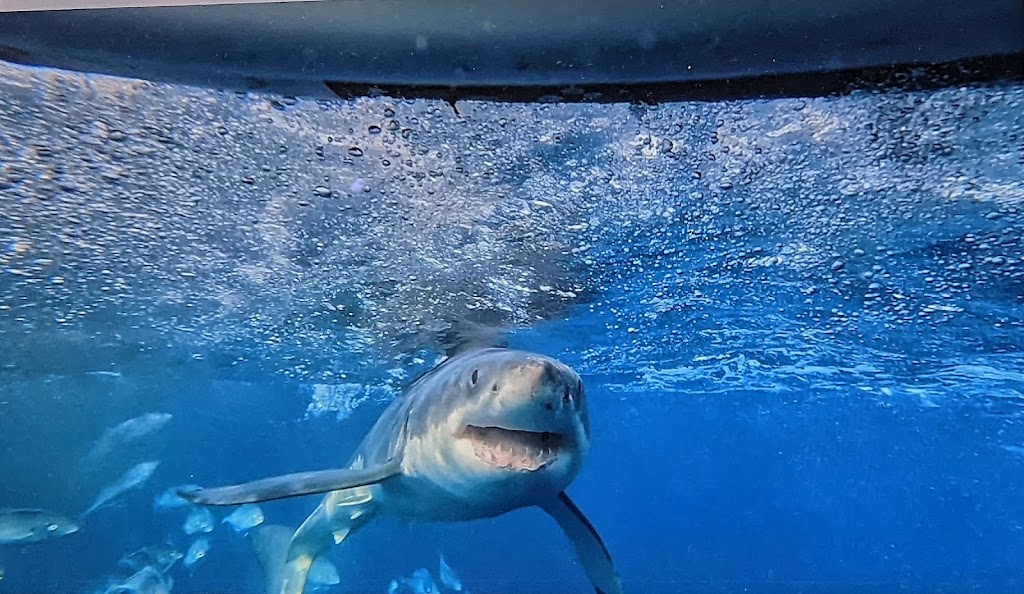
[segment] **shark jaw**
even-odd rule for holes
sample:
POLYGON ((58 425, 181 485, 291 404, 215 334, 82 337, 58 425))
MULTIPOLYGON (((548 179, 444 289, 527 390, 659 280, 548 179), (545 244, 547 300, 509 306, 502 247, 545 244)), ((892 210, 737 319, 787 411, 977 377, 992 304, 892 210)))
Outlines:
POLYGON ((540 470, 554 462, 563 448, 566 440, 563 435, 556 433, 510 429, 494 426, 482 426, 468 425, 459 433, 459 438, 468 440, 472 445, 475 456, 484 463, 498 469, 526 472, 532 472, 540 470))

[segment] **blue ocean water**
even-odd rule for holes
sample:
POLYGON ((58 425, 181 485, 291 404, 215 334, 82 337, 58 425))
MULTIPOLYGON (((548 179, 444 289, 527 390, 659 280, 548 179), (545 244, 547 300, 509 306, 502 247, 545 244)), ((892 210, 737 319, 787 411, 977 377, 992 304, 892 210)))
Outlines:
MULTIPOLYGON (((509 345, 555 356, 578 370, 588 388, 594 437, 589 460, 569 492, 601 533, 629 592, 1002 592, 1022 590, 1024 430, 1024 86, 1000 83, 923 91, 864 91, 840 97, 635 106, 458 104, 380 99, 328 103, 208 91, 2 65, 0 88, 0 508, 39 507, 75 516, 127 469, 144 459, 161 462, 149 479, 83 519, 80 532, 36 545, 0 545, 0 592, 103 592, 124 554, 165 542, 184 553, 197 537, 181 530, 189 509, 154 509, 154 498, 174 484, 217 485, 343 464, 377 416, 411 379, 437 362, 453 333, 476 336, 507 328, 509 345), (173 415, 165 427, 112 449, 98 469, 81 462, 107 428, 150 411, 173 415)), ((427 567, 437 579, 441 554, 472 593, 591 592, 561 532, 538 510, 523 510, 495 519, 452 525, 408 525, 382 519, 328 554, 342 580, 324 592, 387 593, 389 582, 427 567)), ((175 592, 263 592, 263 577, 248 539, 218 522, 229 510, 216 510, 208 554, 189 569, 179 562, 169 572, 175 592)), ((296 526, 317 504, 315 497, 263 504, 269 522, 296 526)))

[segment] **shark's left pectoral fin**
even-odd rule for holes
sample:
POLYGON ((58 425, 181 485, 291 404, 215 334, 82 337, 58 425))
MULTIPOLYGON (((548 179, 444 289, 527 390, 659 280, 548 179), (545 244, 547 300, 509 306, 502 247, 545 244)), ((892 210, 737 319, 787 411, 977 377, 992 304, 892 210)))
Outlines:
POLYGON ((572 543, 578 558, 598 594, 622 594, 623 590, 609 553, 594 527, 564 491, 557 496, 539 505, 555 520, 572 543))
POLYGON ((247 503, 255 503, 279 499, 354 488, 382 482, 401 473, 401 465, 400 460, 394 459, 382 465, 368 468, 350 469, 341 469, 296 473, 263 479, 243 484, 209 489, 189 490, 178 490, 179 496, 192 503, 204 505, 235 505, 247 503))

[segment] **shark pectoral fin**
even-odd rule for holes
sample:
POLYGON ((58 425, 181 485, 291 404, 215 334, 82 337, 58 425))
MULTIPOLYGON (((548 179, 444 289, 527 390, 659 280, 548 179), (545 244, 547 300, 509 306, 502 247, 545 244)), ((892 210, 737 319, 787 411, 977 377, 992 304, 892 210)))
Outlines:
POLYGON ((540 505, 557 523, 572 543, 578 558, 598 594, 622 594, 623 590, 609 553, 593 526, 564 491, 556 497, 546 501, 540 505))
POLYGON ((287 551, 293 534, 293 530, 285 526, 265 524, 256 528, 251 534, 253 546, 264 572, 267 594, 278 594, 282 589, 282 584, 285 580, 287 551))
POLYGON ((238 485, 210 489, 188 490, 178 490, 179 496, 193 503, 205 505, 234 505, 259 502, 347 489, 375 484, 400 474, 402 465, 399 460, 395 459, 385 464, 364 469, 339 469, 289 474, 238 485))
POLYGON ((263 525, 250 532, 252 543, 264 573, 266 594, 302 594, 313 559, 304 557, 294 561, 288 561, 288 555, 294 532, 288 527, 276 525, 263 525))
POLYGON ((293 536, 288 551, 286 562, 292 562, 301 557, 309 557, 310 563, 333 545, 339 544, 353 532, 373 517, 374 506, 372 495, 363 488, 349 491, 339 491, 330 493, 313 513, 302 523, 293 536))
POLYGON ((314 512, 305 520, 292 537, 286 552, 281 559, 283 564, 270 594, 302 594, 310 571, 316 559, 325 553, 331 546, 339 544, 373 517, 370 497, 360 497, 340 492, 328 496, 314 512))

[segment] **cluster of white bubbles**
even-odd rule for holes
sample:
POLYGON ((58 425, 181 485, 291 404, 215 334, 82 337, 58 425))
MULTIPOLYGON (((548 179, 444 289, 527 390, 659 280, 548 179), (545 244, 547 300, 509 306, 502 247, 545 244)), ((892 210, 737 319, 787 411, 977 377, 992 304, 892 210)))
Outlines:
MULTIPOLYGON (((582 364, 593 371, 616 371, 623 342, 653 361, 679 344, 714 354, 716 343, 772 337, 763 358, 785 358, 829 334, 848 332, 862 340, 900 328, 924 341, 947 341, 947 334, 921 331, 986 317, 986 341, 1020 344, 1022 316, 1012 313, 1024 286, 1023 89, 1013 83, 893 92, 869 90, 823 98, 670 103, 659 106, 459 103, 457 112, 443 101, 378 99, 326 102, 212 91, 3 65, 0 76, 0 331, 8 368, 80 365, 85 368, 134 356, 205 357, 227 366, 249 363, 310 382, 356 384, 443 346, 447 336, 476 328, 521 327, 591 309, 602 319, 582 364), (42 345, 76 354, 62 358, 38 357, 42 345), (969 297, 991 309, 971 308, 969 297)), ((317 396, 313 406, 341 407, 317 396)))

